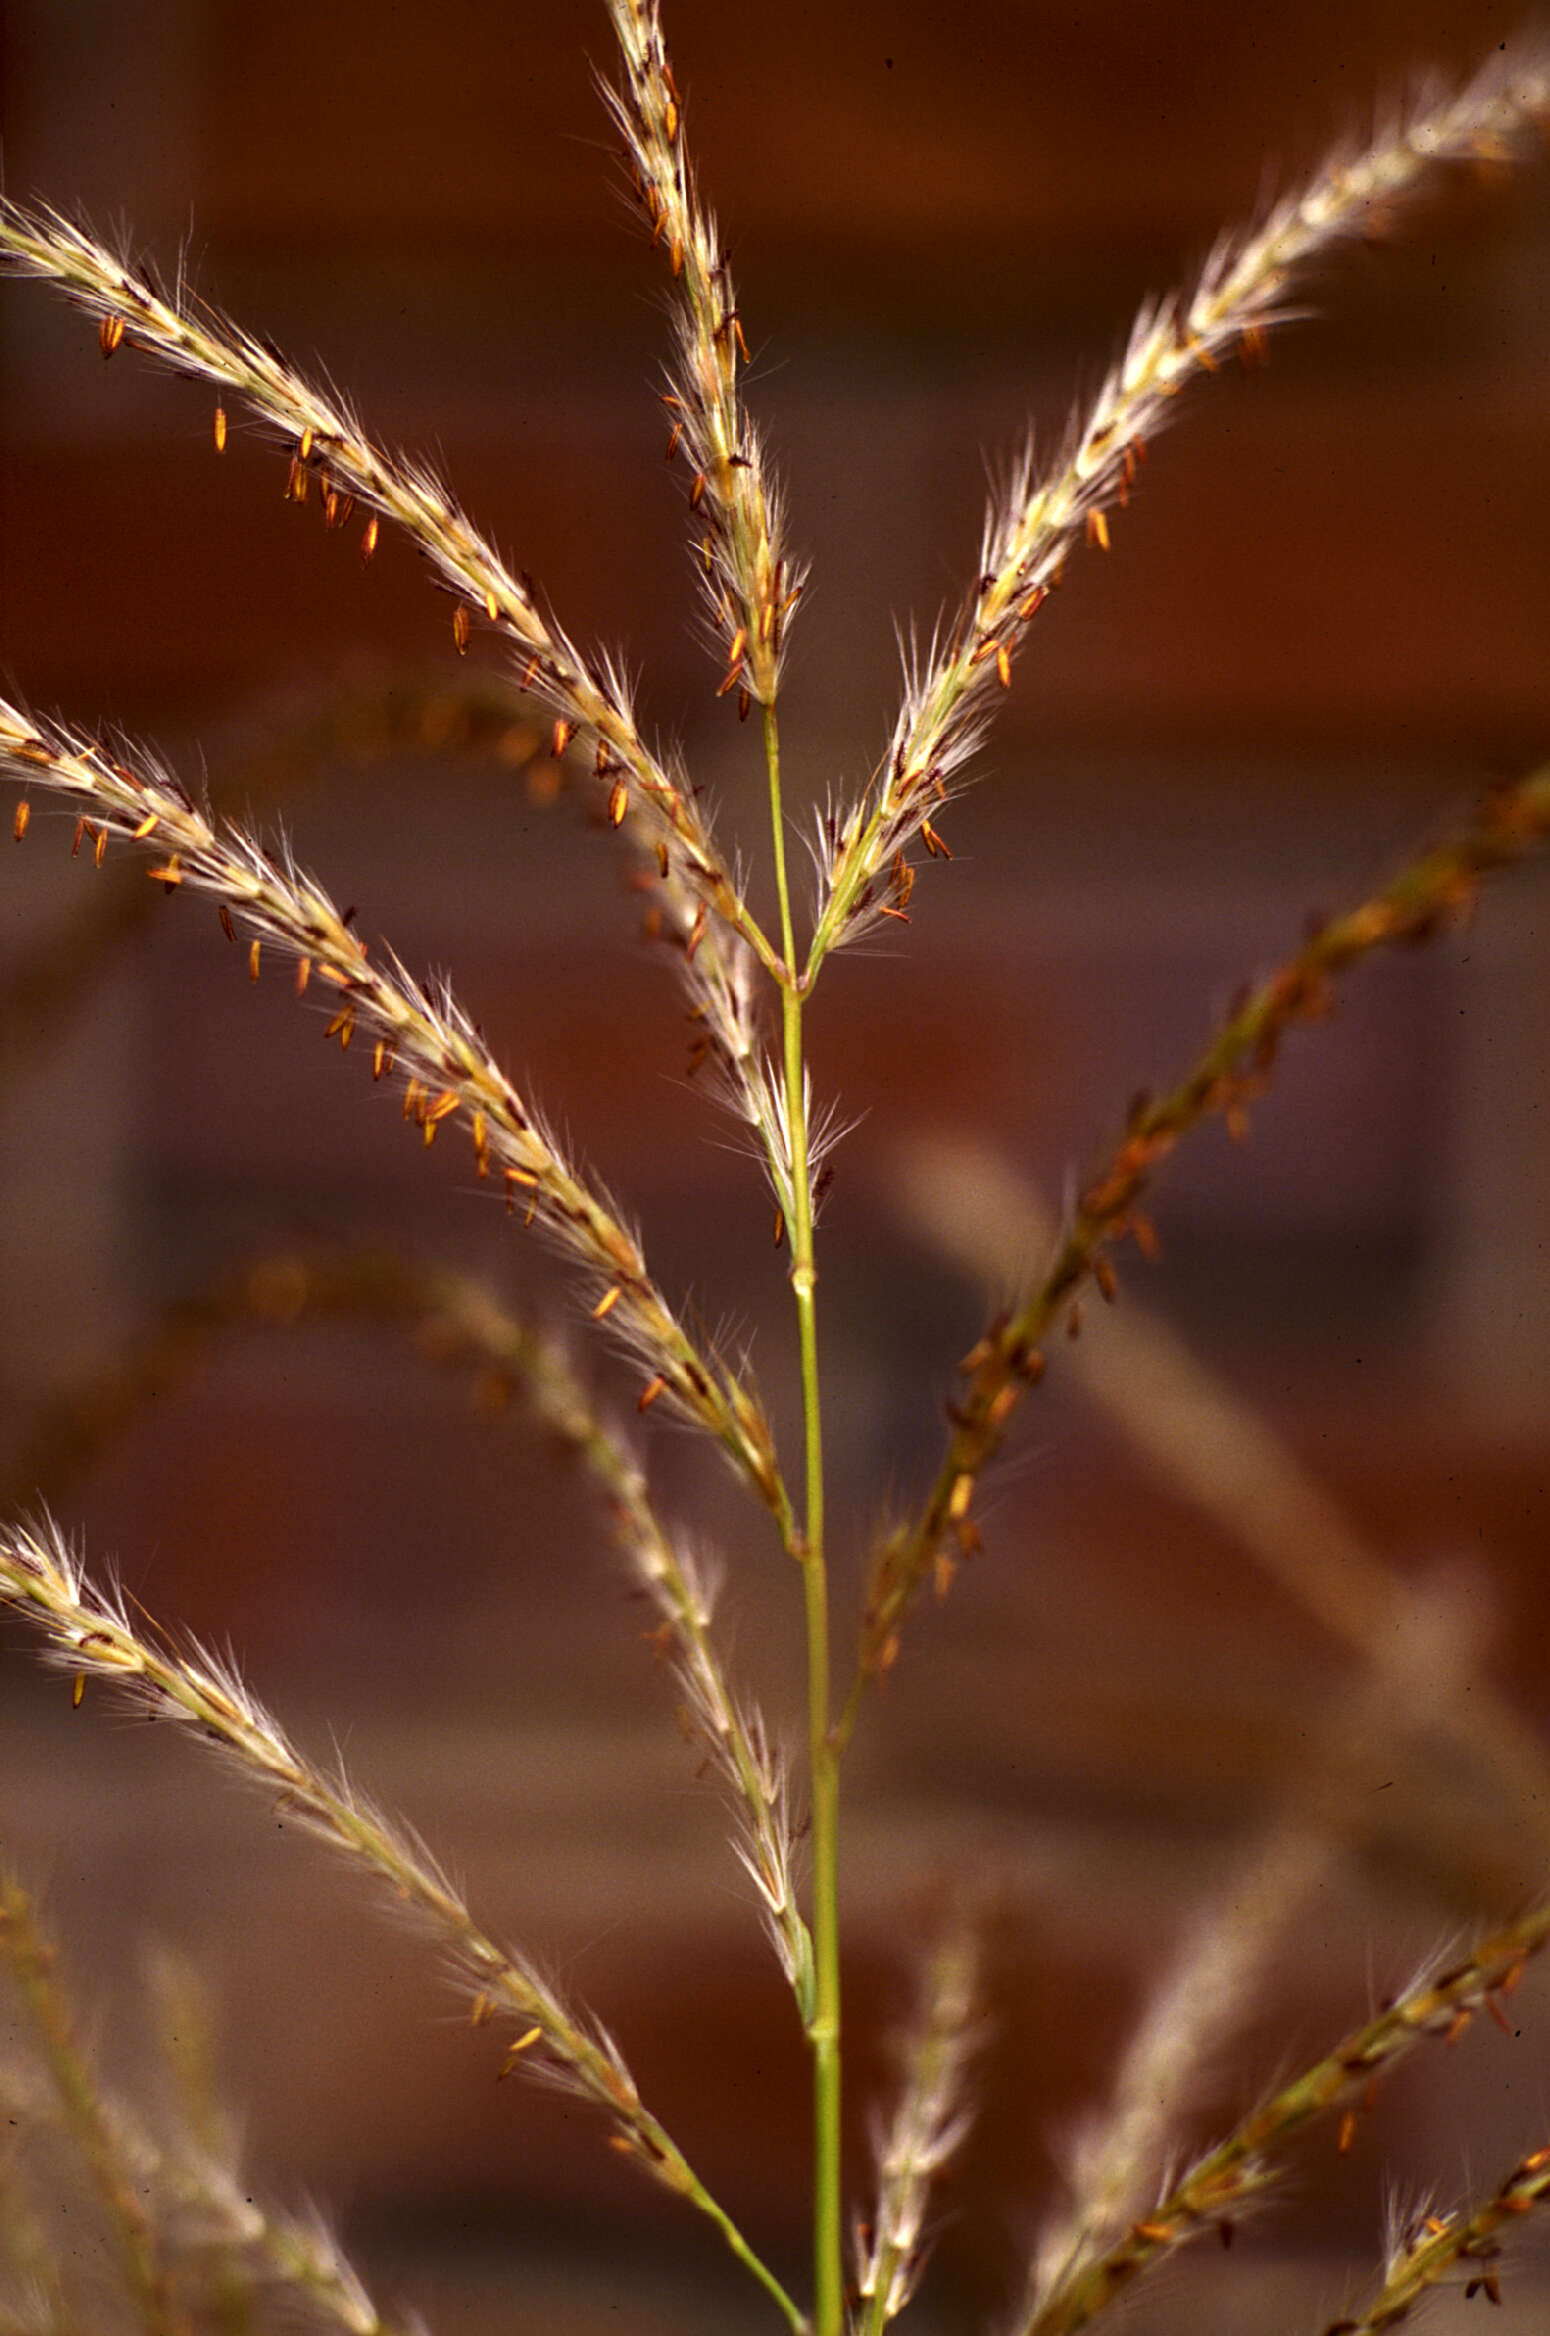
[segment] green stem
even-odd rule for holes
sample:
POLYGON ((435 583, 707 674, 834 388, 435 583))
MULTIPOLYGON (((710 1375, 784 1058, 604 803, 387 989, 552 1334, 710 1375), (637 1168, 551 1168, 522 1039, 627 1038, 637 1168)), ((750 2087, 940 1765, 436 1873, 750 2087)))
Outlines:
POLYGON ((750 2246, 730 2217, 711 2196, 696 2183, 688 2194, 692 2201, 720 2230, 731 2252, 746 2267, 779 2307, 795 2336, 812 2336, 809 2321, 775 2276, 750 2246))
POLYGON ((798 972, 786 869, 776 717, 766 705, 763 720, 782 937, 789 979, 782 992, 785 1100, 790 1152, 791 1280, 798 1313, 806 1463, 805 1530, 793 1550, 803 1567, 808 1673, 808 1742, 812 1822, 812 1928, 814 1959, 814 2008, 807 2028, 814 2055, 814 2200, 815 2336, 840 2336, 844 2317, 840 2163, 841 2093, 841 2008, 838 1911, 838 1752, 831 1732, 828 1591, 824 1551, 824 1493, 815 1296, 817 1280, 802 1035, 803 994, 798 972))
MULTIPOLYGON (((766 704, 761 708, 771 816, 774 864, 780 912, 782 945, 788 982, 796 987, 796 950, 787 874, 781 788, 778 725, 773 705, 766 704)), ((790 1059, 788 1042, 787 1068, 789 1077, 790 1059)))

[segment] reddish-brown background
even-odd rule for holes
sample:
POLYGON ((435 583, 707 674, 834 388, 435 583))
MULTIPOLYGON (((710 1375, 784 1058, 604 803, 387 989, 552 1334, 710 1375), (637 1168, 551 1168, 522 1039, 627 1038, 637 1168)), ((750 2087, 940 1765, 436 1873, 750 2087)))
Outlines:
MULTIPOLYGON (((1349 253, 1263 373, 1212 382, 1157 449, 1108 559, 1080 558, 1025 661, 985 767, 898 947, 833 966, 813 1032, 819 1090, 862 1121, 839 1154, 822 1285, 842 1614, 874 1519, 920 1484, 981 1299, 917 1245, 891 1200, 899 1142, 949 1123, 1002 1143, 1059 1189, 1138 1085, 1180 1063, 1230 989, 1482 781, 1526 767, 1550 739, 1549 173, 1455 184, 1393 248, 1349 253)), ((1266 154, 1295 171, 1418 60, 1465 66, 1514 24, 1483 3, 792 6, 758 16, 687 0, 669 20, 703 174, 733 243, 761 415, 815 576, 792 652, 785 740, 798 810, 864 775, 892 716, 895 622, 930 618, 972 567, 983 475, 1033 414, 1052 437, 1131 315, 1254 201, 1266 154)), ((237 1336, 51 1496, 157 1613, 235 1643, 259 1690, 430 1831, 496 1925, 534 1942, 608 2019, 689 2150, 800 2279, 800 2050, 584 1494, 546 1452, 391 1341, 306 1329, 237 1336)), ((186 234, 200 286, 356 394, 372 431, 435 456, 574 629, 626 647, 649 719, 681 734, 729 836, 760 847, 759 777, 694 635, 679 476, 662 465, 660 279, 626 216, 586 62, 608 55, 601 10, 518 5, 286 8, 19 0, 4 30, 6 183, 130 228, 168 271, 186 234)), ((858 1752, 850 1831, 857 2063, 871 2070, 902 1984, 901 1932, 942 1874, 967 1866, 995 1898, 997 2075, 939 2268, 950 2325, 1004 2297, 1050 2174, 1050 2130, 1098 2080, 1148 1975, 1343 1681, 1342 1659, 1054 1377, 994 1492, 987 1557, 915 1637, 858 1752)), ((1152 1300, 1266 1407, 1402 1567, 1462 1566, 1508 1692, 1545 1710, 1546 889, 1531 875, 1493 895, 1469 938, 1360 976, 1335 1027, 1300 1042, 1244 1156, 1208 1132, 1169 1181, 1152 1300)), ((3 1845, 39 1877, 129 2060, 138 1942, 168 1935, 204 1957, 230 2014, 229 2070, 264 2178, 340 2197, 365 2248, 454 2331, 627 2295, 638 2326, 742 2324, 707 2239, 614 2170, 585 2117, 490 2085, 491 2051, 438 2021, 432 1964, 192 1759, 40 1684, 6 1632, 3 1845)), ((565 1292, 442 1147, 425 1159, 282 992, 243 985, 206 913, 183 903, 57 1023, 15 1031, 20 968, 70 933, 94 880, 44 821, 0 871, 9 1045, 0 1263, 6 1426, 19 1453, 36 1406, 102 1369, 171 1296, 254 1250, 346 1232, 465 1263, 552 1315, 565 1292)), ((90 721, 122 719, 220 778, 319 693, 451 666, 448 614, 398 543, 370 567, 281 500, 282 462, 243 433, 214 461, 206 396, 118 358, 45 291, 6 286, 1 549, 6 687, 90 721)), ((470 1008, 632 1207, 667 1286, 749 1331, 788 1439, 790 1350, 765 1201, 708 1103, 683 1088, 683 1035, 669 973, 642 950, 609 846, 502 772, 404 754, 333 763, 285 800, 299 849, 412 964, 451 963, 470 1008)), ((1286 2038, 1316 2043, 1485 1888, 1528 1884, 1527 1860, 1484 1818, 1477 1845, 1496 1882, 1462 1881, 1403 1745, 1391 1804, 1282 1959, 1274 2020, 1223 2069, 1217 2105, 1241 2102, 1286 2038)), ((1448 2186, 1543 2135, 1515 2122, 1545 2067, 1542 2013, 1509 2062, 1494 2035, 1451 2091, 1434 2071, 1338 2185, 1309 2169, 1315 2227, 1367 2259, 1383 2155, 1448 2186)), ((738 1656, 782 1716, 798 1708, 792 1583, 711 1465, 683 1438, 650 1437, 663 1503, 726 1550, 738 1656)), ((1226 2271, 1191 2296, 1188 2325, 1269 2324, 1265 2296, 1226 2271)))

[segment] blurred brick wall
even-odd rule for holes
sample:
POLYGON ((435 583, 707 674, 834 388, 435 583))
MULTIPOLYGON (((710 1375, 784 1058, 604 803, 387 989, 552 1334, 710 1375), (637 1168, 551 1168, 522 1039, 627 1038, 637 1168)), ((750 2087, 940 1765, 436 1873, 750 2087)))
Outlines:
MULTIPOLYGON (((1009 698, 982 789, 947 819, 956 862, 925 871, 899 948, 834 965, 812 1040, 820 1092, 854 1115, 827 1220, 824 1301, 842 1590, 880 1506, 915 1486, 983 1301, 914 1243, 891 1201, 898 1144, 949 1122, 1004 1142, 1058 1190, 1139 1085, 1183 1061, 1234 982, 1379 873, 1438 812, 1544 751, 1550 732, 1547 404, 1550 172, 1456 183, 1390 249, 1352 251, 1263 371, 1210 383, 1154 455, 1109 556, 1077 559, 1009 698)), ((757 24, 691 0, 669 20, 707 189, 729 229, 755 361, 750 377, 815 575, 792 653, 785 741, 797 814, 868 770, 894 706, 894 623, 950 600, 973 560, 983 476, 1035 412, 1047 443, 1153 291, 1252 205, 1267 152, 1295 172, 1416 58, 1465 65, 1514 19, 1475 0, 1416 5, 922 8, 785 6, 757 24)), ((537 1442, 391 1340, 304 1327, 237 1336, 53 1495, 154 1611, 235 1642, 263 1694, 336 1726, 359 1770, 449 1849, 494 1917, 572 1969, 712 2172, 799 2254, 802 2108, 794 2042, 582 1490, 537 1442)), ((727 836, 761 849, 759 774, 694 637, 678 475, 662 465, 660 281, 617 196, 585 55, 607 56, 601 12, 484 5, 301 10, 14 0, 3 29, 7 184, 130 226, 168 271, 186 233, 201 286, 356 395, 374 433, 428 451, 574 626, 639 661, 648 716, 683 737, 727 836)), ((1015 2278, 1014 2230, 1049 2173, 1045 2128, 1093 2083, 1145 1975, 1343 1675, 1337 1653, 1057 1384, 997 1486, 987 1557, 919 1631, 857 1755, 854 1996, 863 2064, 898 1990, 896 1931, 923 1873, 964 1859, 1005 1898, 997 2015, 1008 2056, 945 2275, 965 2307, 1015 2278)), ((1402 1566, 1468 1560, 1513 1692, 1542 1712, 1550 1263, 1543 1164, 1549 893, 1532 875, 1490 899, 1469 939, 1359 976, 1337 1026, 1298 1045, 1244 1155, 1203 1137, 1160 1202, 1166 1266, 1146 1292, 1260 1399, 1402 1566)), ((350 1231, 474 1266, 519 1302, 564 1317, 563 1285, 472 1188, 467 1158, 411 1144, 275 981, 250 991, 205 909, 172 901, 111 975, 7 1057, 1 1365, 13 1456, 41 1395, 78 1385, 180 1289, 260 1248, 350 1231)), ((123 1940, 154 1927, 197 1946, 240 2015, 231 2058, 261 2156, 432 2245, 514 2228, 538 2250, 601 2189, 623 2234, 659 2235, 656 2205, 606 2168, 586 2121, 490 2090, 488 2060, 425 2021, 426 1956, 386 1938, 312 1860, 260 1855, 221 1786, 40 1686, 7 1643, 7 1846, 44 1871, 90 1976, 129 2011, 123 1940), (276 1976, 306 1932, 307 1986, 276 1976)), ((104 368, 89 329, 37 288, 5 285, 0 560, 7 686, 87 720, 124 719, 194 765, 264 772, 266 743, 334 687, 453 671, 448 615, 401 544, 371 564, 281 500, 284 462, 241 430, 216 462, 207 399, 124 354, 104 368)), ((790 1436, 784 1285, 757 1179, 683 1080, 686 1033, 605 840, 500 769, 399 748, 261 795, 324 876, 414 965, 450 963, 471 1010, 641 1219, 661 1279, 750 1335, 790 1436)), ((1470 1890, 1411 1794, 1278 1986, 1310 2039, 1361 2011, 1364 1964, 1456 1914, 1470 1890)), ((652 1435, 662 1501, 729 1550, 738 1655, 780 1712, 798 1708, 790 1582, 692 1443, 652 1435)), ((12 986, 103 884, 44 822, 0 870, 0 946, 12 986)), ((1441 2132, 1489 2113, 1435 2089, 1388 2146, 1451 2179, 1441 2132)), ((1357 2179, 1318 2210, 1365 2241, 1357 2179)), ((668 2236, 697 2276, 699 2233, 668 2236)))

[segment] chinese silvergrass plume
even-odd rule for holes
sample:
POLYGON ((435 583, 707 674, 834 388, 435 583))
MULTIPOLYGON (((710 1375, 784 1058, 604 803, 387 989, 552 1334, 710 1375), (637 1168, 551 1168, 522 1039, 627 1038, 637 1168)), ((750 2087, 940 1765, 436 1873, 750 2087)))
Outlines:
POLYGON ((1404 1747, 1408 1711, 1428 1708, 1450 1690, 1458 1701, 1480 1675, 1456 1584, 1416 1592, 1385 1642, 1366 1651, 1366 1665, 1334 1706, 1278 1808, 1193 1922, 1124 2049, 1107 2101, 1076 2130, 1067 2158, 1070 2199, 1040 2234, 1029 2286, 1029 2315, 1036 2324, 1054 2297, 1072 2293, 1083 2275, 1142 2218, 1201 2089, 1219 2072, 1224 2050, 1264 1985, 1273 1952, 1292 1931, 1295 1920, 1332 1877, 1338 1855, 1364 1823, 1350 1780, 1363 1752, 1373 1744, 1404 1747))
POLYGON ((575 741, 595 751, 596 774, 622 785, 647 807, 663 850, 704 907, 770 955, 700 817, 690 788, 652 754, 638 733, 625 674, 615 658, 581 649, 545 611, 536 587, 480 535, 431 468, 378 448, 365 436, 347 403, 302 377, 270 346, 182 289, 170 299, 149 272, 117 258, 85 229, 46 207, 29 208, 0 197, 0 264, 50 282, 100 320, 106 344, 132 343, 176 372, 201 380, 246 405, 263 428, 291 447, 290 494, 300 502, 316 482, 329 525, 343 524, 358 505, 371 514, 363 547, 373 551, 381 518, 400 528, 414 541, 454 600, 453 639, 465 651, 476 624, 500 635, 512 650, 511 670, 524 692, 554 712, 556 755, 575 741))
POLYGON ((69 2008, 54 1976, 55 1950, 36 1925, 29 1895, 9 1875, 0 1875, 0 1961, 26 2012, 63 2111, 118 2244, 126 2284, 143 2325, 156 2336, 175 2336, 175 2321, 160 2240, 142 2199, 142 2163, 113 2113, 102 2098, 75 2035, 69 2008))
MULTIPOLYGON (((1187 287, 1142 307, 1118 356, 1049 454, 1027 445, 990 498, 974 574, 927 638, 908 631, 902 705, 868 784, 827 794, 806 932, 789 881, 778 700, 805 572, 749 401, 750 345, 726 241, 704 196, 659 0, 603 0, 615 53, 595 78, 664 286, 673 341, 660 406, 687 491, 691 553, 725 710, 750 723, 769 821, 764 870, 722 854, 709 795, 683 749, 652 744, 623 658, 578 638, 427 462, 376 442, 350 400, 292 364, 269 339, 52 204, 0 196, 0 269, 51 286, 95 323, 103 357, 130 349, 213 395, 216 452, 240 419, 283 452, 285 496, 375 553, 384 528, 404 536, 450 601, 456 685, 396 675, 372 707, 315 708, 266 735, 291 776, 349 755, 349 735, 488 748, 538 803, 566 789, 628 853, 648 937, 672 952, 692 1027, 688 1066, 730 1111, 767 1181, 791 1295, 794 1356, 783 1401, 767 1404, 750 1357, 667 1296, 633 1224, 498 1060, 450 980, 417 980, 290 851, 216 803, 122 736, 0 697, 0 775, 14 785, 17 844, 50 802, 75 817, 74 854, 133 870, 67 952, 51 943, 19 966, 8 993, 8 1072, 111 970, 157 896, 203 895, 254 981, 273 959, 328 1009, 324 1034, 389 1088, 424 1146, 459 1128, 479 1178, 558 1253, 587 1322, 630 1373, 622 1404, 475 1277, 361 1248, 292 1247, 212 1276, 46 1405, 13 1465, 25 1522, 0 1526, 0 1605, 28 1619, 55 1665, 185 1729, 431 1933, 505 2058, 597 2111, 615 2151, 704 2217, 795 2336, 879 2336, 915 2302, 941 2216, 936 2188, 971 2136, 970 2070, 997 2024, 987 1943, 960 1914, 929 1941, 864 2204, 847 2201, 840 1805, 843 1764, 926 1587, 943 1596, 986 1535, 985 1476, 1089 1293, 1115 1300, 1121 1243, 1155 1254, 1151 1190, 1179 1143, 1213 1120, 1240 1137, 1291 1035, 1327 1016, 1342 978, 1369 957, 1460 924, 1491 878, 1550 842, 1550 767, 1492 787, 1469 816, 1240 991, 1171 1086, 1137 1096, 1113 1144, 1052 1220, 1003 1162, 959 1148, 915 1156, 911 1210, 939 1250, 1013 1292, 962 1361, 936 1466, 875 1535, 848 1633, 836 1629, 816 1231, 838 1115, 816 1100, 807 1021, 829 955, 909 919, 919 860, 954 857, 939 821, 1002 706, 1029 631, 1080 545, 1107 552, 1151 444, 1230 354, 1257 358, 1338 246, 1388 231, 1445 165, 1515 162, 1550 109, 1550 48, 1525 39, 1452 92, 1435 85, 1213 247, 1187 287), (429 1360, 469 1371, 482 1412, 514 1406, 569 1458, 598 1498, 696 1758, 731 1813, 732 1845, 796 2013, 810 2103, 810 2301, 647 2105, 619 2045, 527 1956, 495 1939, 418 1837, 296 1746, 225 1660, 91 1575, 54 1522, 59 1478, 136 1423, 159 1382, 243 1323, 409 1329, 429 1360), (664 1417, 717 1448, 801 1624, 802 1723, 770 1718, 729 1661, 715 1609, 747 1551, 672 1514, 653 1469, 664 1417)), ((1110 2062, 1110 2093, 1068 2152, 1070 2201, 1046 2213, 1010 2336, 1072 2336, 1200 2233, 1231 2233, 1277 2180, 1292 2137, 1325 2119, 1344 2155, 1384 2076, 1416 2046, 1503 2010, 1549 1933, 1545 1752, 1497 1688, 1448 1570, 1400 1572, 1241 1397, 1140 1311, 1075 1364, 1128 1439, 1357 1658, 1193 1922, 1110 2062), (1370 1742, 1467 1765, 1532 1875, 1519 1895, 1486 1886, 1480 1845, 1434 1796, 1427 1848, 1483 1934, 1262 2097, 1214 2147, 1180 2159, 1181 2128, 1298 1907, 1379 1824, 1350 1782, 1370 1742)), ((182 2122, 169 2135, 99 2081, 25 1888, 0 1878, 0 1966, 28 2038, 0 2087, 18 2122, 64 2136, 113 2246, 116 2319, 156 2336, 261 2336, 275 2313, 373 2336, 393 2333, 326 2226, 255 2204, 188 2046, 182 2122)), ((1550 2190, 1550 2153, 1532 2147, 1486 2198, 1398 2219, 1380 2286, 1327 2336, 1389 2328, 1447 2276, 1496 2303, 1499 2236, 1550 2190)), ((22 2143, 0 2151, 0 2330, 67 2336, 88 2324, 22 2143)))

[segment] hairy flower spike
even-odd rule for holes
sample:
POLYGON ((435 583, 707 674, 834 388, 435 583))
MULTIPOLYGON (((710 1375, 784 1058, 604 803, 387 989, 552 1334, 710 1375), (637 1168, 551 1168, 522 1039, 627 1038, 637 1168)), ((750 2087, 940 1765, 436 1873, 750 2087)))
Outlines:
POLYGON ((782 509, 758 440, 742 407, 737 362, 748 354, 726 254, 713 219, 703 207, 682 141, 682 111, 663 37, 657 0, 607 0, 623 58, 618 86, 603 84, 603 96, 621 134, 636 195, 656 241, 665 242, 675 290, 674 315, 679 350, 667 402, 673 414, 669 458, 683 446, 691 471, 689 506, 699 519, 699 568, 724 666, 723 695, 742 681, 750 697, 766 707, 775 703, 788 614, 798 575, 782 544, 782 509))
POLYGON ((978 748, 995 710, 991 676, 1004 688, 1025 633, 1077 541, 1109 548, 1108 506, 1128 497, 1141 447, 1172 416, 1179 392, 1246 339, 1257 350, 1269 329, 1299 314, 1291 293, 1329 252, 1410 195, 1435 165, 1508 153, 1550 109, 1550 56, 1542 50, 1520 61, 1498 54, 1465 90, 1429 100, 1382 127, 1369 148, 1336 150, 1305 188, 1274 203, 1259 226, 1220 239, 1191 289, 1145 305, 1135 320, 1125 349, 1085 414, 1074 419, 1054 464, 1041 470, 1030 442, 987 511, 976 583, 922 657, 912 649, 906 658, 904 700, 889 747, 866 796, 818 846, 823 898, 807 967, 811 979, 830 950, 862 934, 879 914, 878 882, 895 852, 923 829, 935 792, 954 781, 978 748))
MULTIPOLYGON (((7 1876, 0 1879, 0 1956, 27 2015, 34 2053, 118 2240, 125 2280, 138 2325, 161 2336, 185 2336, 219 2295, 223 2318, 261 2295, 351 2336, 427 2336, 422 2321, 382 2315, 318 2213, 296 2216, 258 2203, 234 2156, 226 2120, 211 2095, 201 2042, 188 2046, 189 2029, 205 2026, 196 1987, 164 1957, 157 1979, 168 2024, 178 2032, 164 2039, 179 2097, 176 2121, 159 2120, 156 2134, 105 2084, 78 2039, 80 2024, 59 1977, 57 1948, 41 1926, 27 1893, 7 1876)), ((48 2319, 7 2317, 8 2328, 75 2325, 53 2280, 44 2233, 28 2233, 32 2248, 20 2246, 18 2177, 28 2170, 17 2158, 14 2132, 6 2170, 5 2255, 11 2276, 23 2268, 47 2295, 48 2319)), ((48 2168, 61 2213, 75 2215, 75 2201, 58 2163, 48 2168)), ((4 2073, 9 2107, 18 2105, 17 2065, 9 2053, 4 2073)), ((49 2117, 42 2099, 27 2104, 41 2126, 49 2117)))
POLYGON ((419 984, 397 963, 373 963, 326 892, 283 853, 274 854, 239 830, 214 824, 173 776, 148 758, 110 759, 99 746, 56 722, 45 726, 0 700, 0 770, 41 783, 68 799, 89 801, 104 826, 135 840, 174 841, 178 852, 156 872, 211 892, 254 937, 250 971, 257 977, 260 939, 270 939, 296 962, 298 991, 315 968, 344 992, 351 1033, 358 1021, 384 1042, 406 1080, 406 1106, 428 1138, 446 1116, 480 1114, 489 1153, 507 1173, 532 1181, 532 1216, 595 1289, 613 1292, 605 1306, 614 1336, 652 1372, 661 1372, 677 1411, 712 1434, 778 1513, 784 1498, 762 1409, 714 1358, 703 1358, 650 1277, 635 1237, 569 1163, 557 1142, 495 1064, 478 1031, 447 988, 419 984))
POLYGON ((959 1924, 940 1941, 922 1973, 917 2018, 902 2050, 903 2084, 889 2127, 876 2138, 880 2191, 870 2223, 857 2229, 855 2283, 862 2307, 856 2321, 856 2336, 877 2336, 910 2302, 925 2264, 924 2218, 931 2186, 963 2143, 972 2119, 963 2099, 967 2065, 979 2041, 974 2022, 979 1957, 973 1933, 959 1924))
POLYGON ((296 1749, 229 1665, 198 1645, 136 1626, 120 1593, 96 1589, 54 1527, 46 1524, 0 1530, 0 1600, 26 1613, 45 1632, 53 1658, 78 1677, 98 1674, 154 1715, 183 1724, 225 1754, 243 1778, 276 1796, 313 1834, 379 1880, 450 1948, 457 1971, 477 2000, 489 2002, 522 2027, 524 2046, 541 2045, 534 2061, 548 2080, 600 2107, 615 2129, 615 2141, 653 2178, 711 2215, 732 2243, 741 2241, 667 2133, 644 2106, 615 2043, 600 2026, 575 2014, 533 1966, 484 1934, 449 1880, 409 1830, 396 1825, 359 1793, 341 1767, 327 1775, 296 1749))
POLYGON ((1495 2264, 1501 2250, 1500 2236, 1550 2196, 1550 2148, 1540 2147, 1526 2154, 1486 2200, 1448 2215, 1428 2211, 1412 2217, 1395 2235, 1381 2288, 1353 2315, 1330 2322, 1324 2336, 1375 2336, 1407 2319, 1418 2302, 1452 2273, 1468 2301, 1481 2292, 1495 2305, 1503 2300, 1495 2264))
POLYGON ((79 225, 47 207, 27 208, 0 196, 0 265, 53 283, 99 321, 105 350, 120 346, 128 319, 136 345, 174 371, 243 401, 291 450, 285 490, 288 499, 305 501, 313 474, 369 507, 361 556, 374 554, 383 517, 405 531, 460 602, 453 621, 456 646, 466 651, 471 631, 467 601, 481 607, 512 649, 525 688, 544 701, 567 732, 605 743, 665 832, 686 846, 686 867, 707 910, 733 927, 774 967, 773 954, 720 860, 690 788, 651 752, 636 726, 628 683, 617 662, 584 652, 549 615, 530 579, 510 568, 428 466, 373 445, 349 405, 330 389, 308 382, 266 341, 189 294, 169 300, 146 267, 118 257, 79 225))

